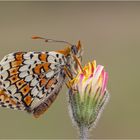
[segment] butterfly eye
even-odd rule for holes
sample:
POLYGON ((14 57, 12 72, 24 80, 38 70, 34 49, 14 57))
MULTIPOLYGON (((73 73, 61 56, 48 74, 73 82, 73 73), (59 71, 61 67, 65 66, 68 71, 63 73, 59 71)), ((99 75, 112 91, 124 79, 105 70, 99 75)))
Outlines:
POLYGON ((78 50, 76 46, 74 45, 72 45, 71 50, 74 55, 76 55, 78 52, 78 50))

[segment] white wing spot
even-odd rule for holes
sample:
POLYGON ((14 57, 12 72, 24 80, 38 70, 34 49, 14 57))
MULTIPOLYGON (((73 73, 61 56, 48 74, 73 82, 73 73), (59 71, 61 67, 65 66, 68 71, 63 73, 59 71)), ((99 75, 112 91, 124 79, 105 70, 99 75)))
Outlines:
POLYGON ((34 87, 31 92, 31 95, 36 96, 38 93, 39 92, 37 88, 35 87, 34 87))
POLYGON ((32 80, 34 78, 32 77, 34 76, 30 75, 26 77, 25 80, 26 81, 28 82, 32 80))
POLYGON ((47 73, 46 76, 48 78, 52 77, 54 75, 54 71, 51 71, 47 73))
POLYGON ((32 83, 29 85, 34 86, 38 83, 38 79, 37 81, 35 77, 31 82, 32 83))
POLYGON ((1 74, 2 78, 0 79, 5 80, 8 76, 8 72, 6 71, 2 73, 1 74))
POLYGON ((29 75, 28 74, 25 70, 25 72, 21 72, 19 75, 20 78, 23 78, 29 75))
POLYGON ((12 94, 13 96, 14 92, 15 94, 17 89, 15 85, 13 85, 7 88, 8 93, 10 90, 11 95, 12 94))

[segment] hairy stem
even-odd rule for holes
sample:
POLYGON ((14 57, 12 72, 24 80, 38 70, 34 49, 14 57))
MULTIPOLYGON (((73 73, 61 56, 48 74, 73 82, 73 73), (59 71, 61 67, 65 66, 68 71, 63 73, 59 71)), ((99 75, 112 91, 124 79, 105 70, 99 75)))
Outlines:
POLYGON ((88 140, 88 131, 89 131, 87 127, 83 125, 81 125, 80 127, 79 125, 80 133, 80 140, 88 140))

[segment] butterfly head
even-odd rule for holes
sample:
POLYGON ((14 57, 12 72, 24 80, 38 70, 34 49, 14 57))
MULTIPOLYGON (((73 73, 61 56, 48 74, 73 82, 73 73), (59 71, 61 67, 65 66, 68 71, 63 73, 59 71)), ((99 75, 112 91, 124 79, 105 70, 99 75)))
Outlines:
POLYGON ((79 40, 77 45, 71 45, 71 51, 73 55, 74 55, 79 59, 80 59, 81 62, 83 51, 83 47, 82 49, 81 42, 79 40))

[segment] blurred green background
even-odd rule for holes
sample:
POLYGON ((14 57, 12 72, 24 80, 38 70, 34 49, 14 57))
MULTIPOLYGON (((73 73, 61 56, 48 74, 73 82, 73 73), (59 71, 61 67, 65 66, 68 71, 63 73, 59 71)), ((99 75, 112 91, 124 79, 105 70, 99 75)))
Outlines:
MULTIPOLYGON (((109 74, 109 80, 108 87, 111 97, 111 98, 104 111, 95 129, 91 133, 91 138, 109 139, 110 138, 140 138, 140 90, 139 92, 140 65, 140 2, 0 2, 0 60, 8 53, 19 51, 49 51, 64 48, 64 44, 50 44, 46 45, 43 41, 31 40, 31 35, 37 35, 45 37, 63 40, 66 40, 72 43, 76 43, 80 39, 84 47, 83 64, 96 58, 98 64, 104 65, 109 74)), ((64 86, 59 96, 56 101, 48 111, 38 119, 35 119, 30 115, 25 112, 15 111, 8 109, 0 108, 0 138, 39 138, 70 139, 78 138, 76 129, 72 125, 68 113, 66 93, 67 88, 64 86)))

